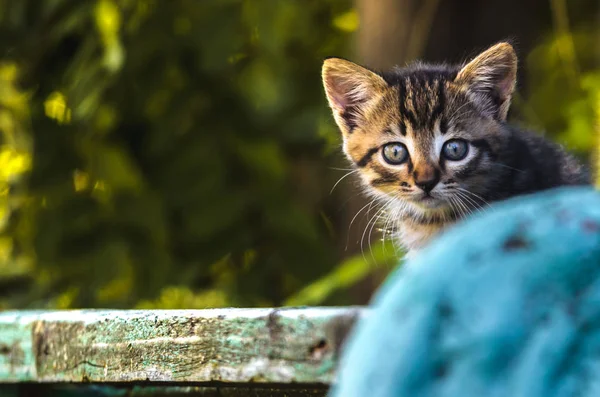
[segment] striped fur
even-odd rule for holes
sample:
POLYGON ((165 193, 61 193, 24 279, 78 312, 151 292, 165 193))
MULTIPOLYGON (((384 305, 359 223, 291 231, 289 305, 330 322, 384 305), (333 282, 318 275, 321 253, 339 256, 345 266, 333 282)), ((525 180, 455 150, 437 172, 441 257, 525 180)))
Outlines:
POLYGON ((378 73, 341 58, 330 58, 324 61, 322 73, 324 88, 335 120, 342 134, 344 152, 359 172, 367 193, 380 200, 386 208, 385 224, 395 231, 399 240, 410 253, 418 250, 447 226, 494 201, 563 185, 590 183, 587 170, 559 146, 536 134, 520 130, 505 123, 516 81, 517 56, 509 43, 498 43, 465 65, 456 66, 417 64, 383 73, 378 73), (382 148, 389 143, 400 143, 408 150, 408 158, 403 164, 391 164, 385 160, 382 148), (466 157, 457 161, 450 160, 443 155, 444 144, 455 139, 466 141, 468 149, 466 157))

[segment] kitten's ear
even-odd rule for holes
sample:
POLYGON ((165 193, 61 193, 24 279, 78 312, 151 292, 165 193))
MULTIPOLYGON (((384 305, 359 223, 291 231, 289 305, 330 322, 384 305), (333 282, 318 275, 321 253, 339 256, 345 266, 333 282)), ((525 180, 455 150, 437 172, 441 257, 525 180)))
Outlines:
POLYGON ((509 109, 512 95, 516 85, 517 57, 513 47, 508 43, 502 42, 493 46, 479 55, 460 70, 455 81, 465 87, 468 93, 472 94, 474 99, 487 111, 500 120, 505 121, 509 109))
POLYGON ((327 98, 336 122, 344 135, 350 133, 355 126, 359 123, 367 107, 372 102, 381 96, 387 86, 385 80, 377 74, 352 62, 338 58, 329 58, 324 61, 322 69, 322 78, 327 98))

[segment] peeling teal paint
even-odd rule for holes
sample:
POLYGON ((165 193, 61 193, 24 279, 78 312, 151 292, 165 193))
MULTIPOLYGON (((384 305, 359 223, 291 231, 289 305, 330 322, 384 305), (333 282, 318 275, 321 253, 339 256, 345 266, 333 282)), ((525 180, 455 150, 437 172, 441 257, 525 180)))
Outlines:
POLYGON ((31 334, 32 334, 32 324, 27 321, 22 321, 19 314, 7 314, 6 316, 0 315, 0 331, 2 335, 0 338, 0 382, 15 379, 34 379, 36 375, 31 334))
MULTIPOLYGON (((322 385, 316 388, 325 388, 333 379, 340 347, 346 335, 356 319, 365 312, 359 308, 288 308, 284 309, 228 309, 177 311, 99 311, 7 312, 0 314, 0 393, 4 397, 5 384, 24 382, 40 382, 55 386, 64 382, 85 383, 89 382, 125 384, 140 382, 147 384, 154 382, 183 384, 192 382, 204 386, 210 383, 249 385, 292 385, 296 388, 306 385, 322 385)), ((116 397, 121 389, 111 391, 116 397)))

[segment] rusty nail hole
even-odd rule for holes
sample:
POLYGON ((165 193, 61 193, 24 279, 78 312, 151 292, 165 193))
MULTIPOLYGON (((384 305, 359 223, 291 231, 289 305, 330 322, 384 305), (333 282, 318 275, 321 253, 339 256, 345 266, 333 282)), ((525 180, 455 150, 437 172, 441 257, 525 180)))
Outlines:
POLYGON ((1 355, 5 355, 10 354, 11 350, 11 348, 7 345, 3 344, 1 345, 0 346, 0 353, 1 355))
POLYGON ((321 339, 318 343, 309 348, 309 352, 312 358, 315 359, 321 359, 325 353, 328 347, 327 341, 325 339, 321 339))

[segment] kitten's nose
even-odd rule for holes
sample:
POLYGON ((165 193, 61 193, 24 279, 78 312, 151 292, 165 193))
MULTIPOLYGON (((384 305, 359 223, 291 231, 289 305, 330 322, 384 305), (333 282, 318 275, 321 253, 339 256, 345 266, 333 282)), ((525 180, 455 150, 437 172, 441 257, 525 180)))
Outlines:
POLYGON ((429 194, 437 184, 440 179, 440 171, 433 166, 429 164, 425 163, 426 164, 416 164, 413 174, 414 181, 415 185, 422 189, 425 193, 429 194))
POLYGON ((415 180, 415 184, 420 188, 426 193, 430 193, 437 184, 439 182, 439 178, 437 177, 433 177, 435 178, 424 180, 415 180))

